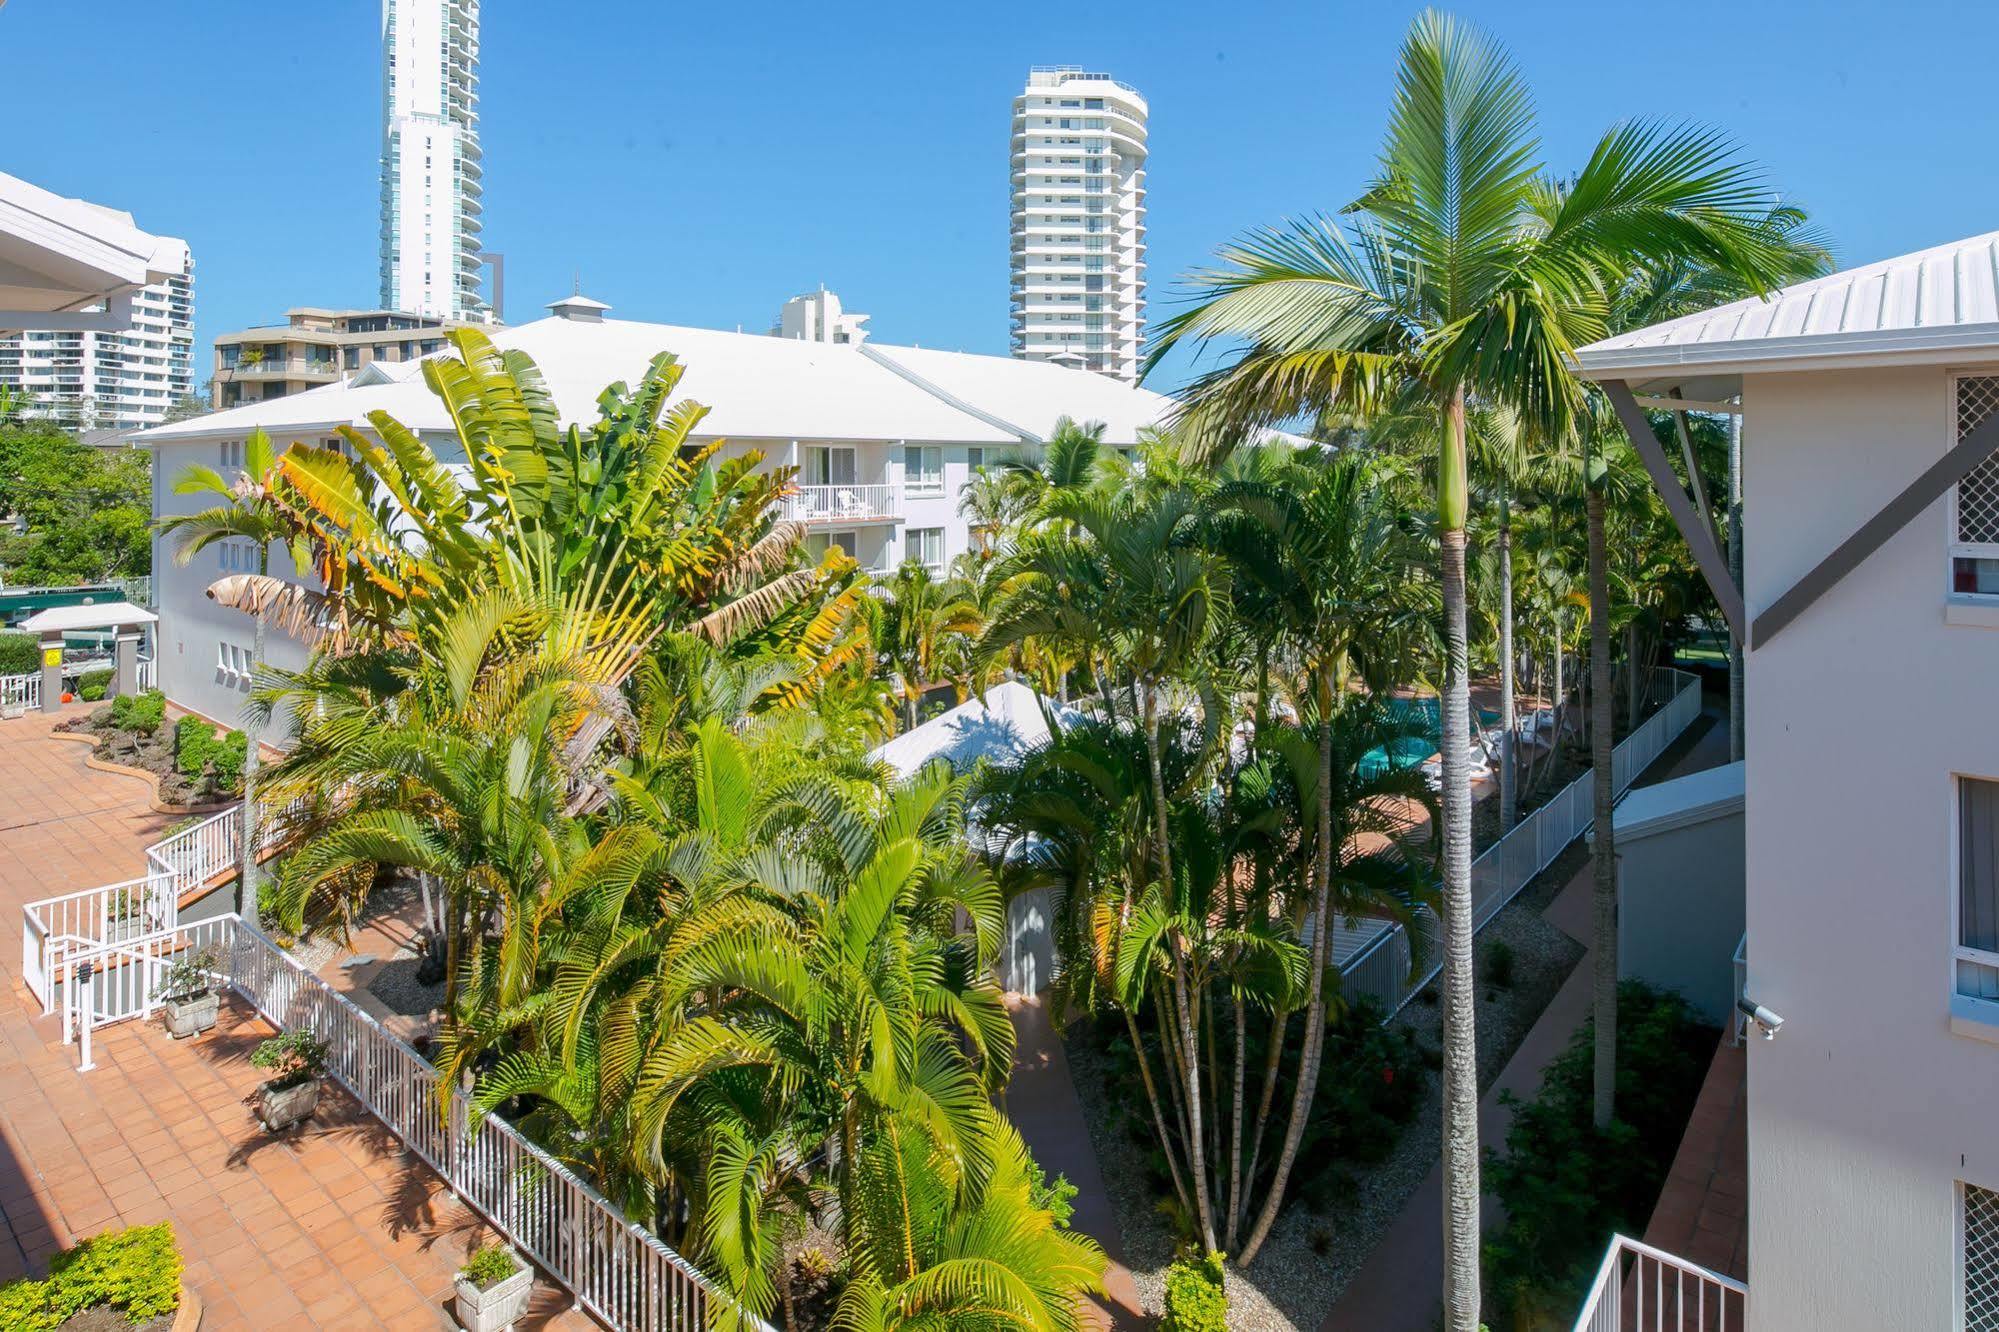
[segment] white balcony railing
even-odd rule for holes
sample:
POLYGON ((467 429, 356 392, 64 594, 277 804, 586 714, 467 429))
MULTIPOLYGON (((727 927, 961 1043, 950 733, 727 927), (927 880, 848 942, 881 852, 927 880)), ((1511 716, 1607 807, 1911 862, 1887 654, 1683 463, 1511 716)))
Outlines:
POLYGON ((1573 1327, 1573 1332, 1740 1332, 1746 1325, 1747 1286, 1738 1280, 1710 1270, 1628 1237, 1614 1235, 1590 1292, 1573 1327))
POLYGON ((890 484, 801 486, 785 497, 783 515, 786 519, 814 524, 836 525, 846 523, 893 521, 900 517, 901 487, 890 484))
POLYGON ((30 710, 40 708, 40 676, 39 671, 16 675, 0 676, 0 708, 24 708, 30 710))

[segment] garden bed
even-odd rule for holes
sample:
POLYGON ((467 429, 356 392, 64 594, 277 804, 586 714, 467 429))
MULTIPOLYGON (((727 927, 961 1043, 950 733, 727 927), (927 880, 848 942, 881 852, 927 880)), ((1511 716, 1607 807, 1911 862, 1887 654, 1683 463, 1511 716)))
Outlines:
POLYGON ((111 703, 57 724, 56 732, 95 737, 94 759, 153 778, 158 800, 165 806, 191 811, 221 805, 241 794, 246 742, 243 731, 221 731, 203 719, 186 715, 167 725, 163 695, 155 690, 135 697, 114 699, 111 703))

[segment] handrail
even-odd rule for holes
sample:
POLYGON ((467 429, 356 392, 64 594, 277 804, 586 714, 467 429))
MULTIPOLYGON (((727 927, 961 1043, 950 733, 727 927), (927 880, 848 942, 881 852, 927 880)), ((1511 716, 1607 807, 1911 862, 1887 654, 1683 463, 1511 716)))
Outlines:
POLYGON ((1724 1332, 1743 1328, 1749 1291, 1746 1283, 1617 1232, 1612 1236, 1588 1294, 1573 1325, 1572 1332, 1724 1332), (1632 1280, 1626 1281, 1625 1259, 1633 1260, 1632 1280), (1651 1277, 1648 1297, 1647 1273, 1651 1277))

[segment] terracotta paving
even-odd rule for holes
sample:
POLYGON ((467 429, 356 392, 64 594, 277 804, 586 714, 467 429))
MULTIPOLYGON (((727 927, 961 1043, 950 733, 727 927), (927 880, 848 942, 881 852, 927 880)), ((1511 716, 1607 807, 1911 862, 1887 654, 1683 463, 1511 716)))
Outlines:
POLYGON ((1724 1042, 1717 1049, 1657 1205, 1643 1237, 1650 1244, 1742 1281, 1748 1281, 1746 1049, 1724 1042))
MULTIPOLYGON (((276 1138, 260 1129, 245 1102, 262 1076, 248 1064, 249 1050, 272 1030, 240 1004, 226 1004, 219 1028, 196 1041, 174 1042, 155 1024, 124 1023, 96 1033, 94 1070, 79 1074, 75 1047, 61 1044, 58 1019, 44 1018, 21 984, 17 957, 0 948, 0 1280, 43 1271, 52 1252, 102 1230, 169 1219, 186 1258, 188 1281, 206 1306, 205 1329, 453 1327, 446 1309, 453 1275, 468 1250, 489 1238, 478 1220, 353 1101, 329 1083, 314 1121, 295 1133, 276 1138)), ((131 877, 143 869, 143 848, 171 818, 148 813, 145 782, 83 768, 84 746, 50 738, 51 718, 0 720, 0 915, 11 920, 26 900, 131 877)), ((525 1327, 596 1328, 544 1279, 525 1327)))

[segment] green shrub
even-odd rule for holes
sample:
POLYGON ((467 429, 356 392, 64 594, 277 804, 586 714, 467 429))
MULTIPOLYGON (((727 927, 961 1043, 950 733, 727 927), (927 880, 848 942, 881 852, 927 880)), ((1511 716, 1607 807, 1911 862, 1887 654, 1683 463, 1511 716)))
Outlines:
POLYGON ((22 633, 0 633, 0 675, 13 675, 33 673, 39 670, 39 641, 34 635, 22 633))
POLYGON ((48 1332, 82 1311, 103 1306, 123 1312, 128 1322, 139 1323, 174 1312, 179 1304, 182 1265, 170 1224, 162 1223, 94 1236, 53 1258, 48 1279, 39 1281, 22 1278, 0 1288, 0 1326, 15 1332, 48 1332))
POLYGON ((154 734, 164 722, 165 697, 159 690, 150 690, 136 696, 118 696, 112 700, 112 722, 116 728, 147 736, 154 734))
POLYGON ((1593 1124, 1594 1025, 1587 1021, 1549 1068, 1538 1096, 1530 1103, 1509 1097, 1516 1109, 1503 1154, 1488 1150, 1485 1180, 1504 1208, 1505 1226, 1487 1237, 1483 1252, 1490 1309, 1504 1311, 1498 1326, 1539 1327, 1546 1318, 1572 1316, 1613 1232, 1642 1233, 1671 1163, 1714 1050, 1718 1033, 1699 1019, 1680 996, 1629 981, 1619 986, 1617 1118, 1601 1132, 1593 1124))
POLYGON ((1211 1252, 1200 1258, 1184 1258, 1169 1268, 1165 1278, 1165 1314, 1161 1332, 1228 1332, 1224 1258, 1221 1253, 1211 1252))
POLYGON ((217 745, 213 726, 201 717, 188 716, 180 719, 175 727, 175 746, 176 766, 181 775, 191 780, 198 779, 204 772, 217 745))
POLYGON ((503 1244, 491 1244, 474 1251, 460 1270, 460 1274, 482 1290, 487 1289, 521 1271, 521 1265, 503 1244))
POLYGON ((1030 1160, 1029 1167, 1030 1201, 1034 1207, 1050 1212, 1057 1227, 1063 1229, 1070 1228, 1074 1213, 1073 1201, 1079 1192, 1078 1187, 1069 1181, 1065 1175, 1058 1174, 1051 1183, 1044 1168, 1037 1162, 1030 1160))
POLYGON ((1504 940, 1494 940, 1486 950, 1486 979, 1489 984, 1502 989, 1511 987, 1514 978, 1515 956, 1513 949, 1504 940))
POLYGON ((254 1067, 271 1071, 273 1075, 266 1084, 274 1091, 283 1090, 299 1085, 318 1077, 326 1071, 329 1048, 307 1028, 295 1028, 260 1043, 252 1053, 251 1062, 254 1067))
POLYGON ((108 669, 86 672, 79 676, 76 691, 78 697, 85 702, 101 702, 109 693, 114 671, 108 669))
POLYGON ((230 730, 210 751, 209 760, 214 772, 214 784, 218 790, 232 795, 241 791, 247 756, 247 735, 240 730, 230 730))

